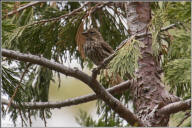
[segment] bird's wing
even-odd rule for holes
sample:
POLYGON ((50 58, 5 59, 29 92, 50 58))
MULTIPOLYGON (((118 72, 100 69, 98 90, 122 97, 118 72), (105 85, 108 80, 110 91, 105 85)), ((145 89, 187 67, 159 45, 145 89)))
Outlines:
POLYGON ((111 54, 115 52, 114 51, 111 46, 107 43, 105 42, 101 42, 101 44, 102 48, 106 50, 107 52, 111 54))

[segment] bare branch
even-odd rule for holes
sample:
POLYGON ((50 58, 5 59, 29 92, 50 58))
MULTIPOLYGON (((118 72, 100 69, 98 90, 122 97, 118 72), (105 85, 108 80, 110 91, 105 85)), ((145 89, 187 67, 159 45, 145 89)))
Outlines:
POLYGON ((86 84, 95 92, 98 97, 104 101, 108 105, 117 113, 118 113, 120 117, 124 118, 130 125, 133 125, 144 126, 143 122, 140 120, 127 108, 118 100, 114 97, 108 92, 105 89, 98 81, 89 76, 83 72, 77 69, 75 69, 69 68, 63 65, 49 60, 45 58, 29 54, 25 54, 11 50, 2 49, 2 56, 3 56, 21 61, 30 62, 34 64, 37 64, 46 67, 64 74, 68 76, 70 76, 80 80, 86 84))
POLYGON ((169 115, 170 114, 176 113, 180 111, 190 110, 191 108, 191 99, 187 99, 189 100, 182 101, 171 103, 165 106, 158 111, 158 113, 163 114, 169 115))
POLYGON ((176 27, 176 25, 182 24, 179 22, 175 24, 171 24, 161 29, 161 32, 166 31, 175 27, 176 27))
POLYGON ((74 15, 75 14, 84 8, 84 7, 90 3, 91 2, 86 2, 85 4, 78 8, 74 10, 69 13, 62 15, 58 17, 49 19, 43 20, 38 21, 31 24, 29 25, 35 25, 36 24, 49 22, 54 21, 61 20, 59 19, 63 18, 74 15))
MULTIPOLYGON (((86 2, 85 4, 78 8, 74 10, 69 13, 62 15, 58 17, 45 20, 41 20, 33 23, 29 25, 35 25, 36 24, 49 22, 54 21, 61 20, 59 19, 63 18, 75 15, 77 12, 81 11, 84 7, 90 3, 91 2, 86 2)), ((101 6, 97 6, 90 12, 92 13, 98 9, 103 7, 108 4, 112 2, 106 2, 100 5, 101 6)))
MULTIPOLYGON (((26 102, 22 103, 22 107, 28 109, 36 109, 53 108, 60 108, 62 107, 76 105, 92 101, 98 98, 99 97, 95 94, 90 94, 88 95, 82 96, 74 98, 68 99, 64 101, 52 102, 26 102)), ((123 82, 119 84, 108 89, 106 89, 107 91, 113 94, 118 94, 123 92, 130 88, 130 87, 132 84, 132 82, 130 81, 127 81, 123 82)), ((1 99, 3 105, 8 105, 9 103, 9 101, 5 99, 1 99)), ((19 106, 16 102, 12 102, 11 106, 12 105, 15 108, 19 108, 19 106)))
MULTIPOLYGON (((172 24, 165 27, 161 29, 161 33, 162 32, 166 31, 175 27, 176 25, 181 24, 179 21, 178 23, 172 24)), ((134 37, 138 38, 148 35, 149 35, 153 34, 150 32, 148 33, 144 33, 138 34, 134 37)))
POLYGON ((42 3, 41 1, 36 1, 34 2, 30 2, 30 3, 25 5, 21 7, 16 10, 9 12, 5 17, 2 18, 5 18, 6 16, 10 16, 25 9, 29 7, 33 6, 37 4, 42 3))

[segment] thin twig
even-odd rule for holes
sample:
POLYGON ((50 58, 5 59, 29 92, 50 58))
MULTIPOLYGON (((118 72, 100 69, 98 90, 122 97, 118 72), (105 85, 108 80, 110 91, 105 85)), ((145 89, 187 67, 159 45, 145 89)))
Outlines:
POLYGON ((22 115, 22 111, 20 109, 19 107, 19 113, 21 117, 22 123, 22 127, 25 125, 23 124, 24 122, 26 127, 27 125, 27 124, 24 119, 22 115))
POLYGON ((32 122, 31 118, 30 109, 28 109, 28 116, 30 127, 32 127, 32 122))
POLYGON ((100 70, 104 68, 116 55, 116 52, 115 52, 108 57, 104 59, 102 63, 92 70, 92 78, 95 79, 96 79, 98 74, 99 74, 100 70))
MULTIPOLYGON (((172 24, 165 27, 161 29, 161 33, 162 32, 166 31, 175 27, 179 24, 181 24, 179 21, 178 23, 172 24)), ((136 38, 139 38, 147 35, 151 35, 153 33, 150 32, 148 33, 143 33, 135 35, 136 38)))
POLYGON ((106 67, 107 64, 116 56, 116 52, 120 49, 127 43, 135 37, 135 35, 132 36, 128 39, 125 40, 121 42, 119 46, 117 46, 117 47, 113 54, 112 54, 108 57, 104 59, 102 63, 92 70, 92 78, 95 79, 96 79, 98 74, 99 74, 100 70, 106 67))
POLYGON ((19 113, 21 118, 22 126, 23 127, 24 126, 23 122, 24 122, 21 112, 20 108, 19 110, 19 113))
POLYGON ((47 124, 45 116, 45 110, 43 108, 42 112, 43 110, 43 117, 45 128, 47 124))
POLYGON ((188 112, 188 114, 187 112, 184 118, 183 118, 177 126, 178 127, 182 124, 183 124, 184 121, 192 115, 190 113, 192 112, 188 112))
MULTIPOLYGON (((116 53, 116 52, 112 54, 108 57, 104 59, 104 60, 100 65, 93 69, 92 74, 92 78, 95 79, 96 79, 97 75, 98 75, 100 70, 103 68, 105 68, 106 65, 115 57, 116 53)), ((173 28, 178 24, 182 24, 180 22, 179 23, 173 24, 172 24, 161 29, 161 32, 166 31, 173 28)), ((151 33, 144 33, 135 35, 134 34, 131 38, 133 37, 138 38, 148 35, 150 35, 153 33, 149 32, 151 33)), ((124 44, 126 44, 129 39, 125 39, 127 40, 122 41, 122 43, 120 43, 119 47, 118 45, 115 51, 119 50, 124 44)))
POLYGON ((42 3, 41 1, 37 1, 33 2, 30 2, 30 3, 23 6, 15 10, 10 12, 3 17, 3 19, 8 16, 10 16, 25 9, 29 7, 33 6, 37 4, 42 3))
POLYGON ((69 13, 62 15, 58 17, 45 20, 36 21, 36 22, 29 24, 30 26, 33 25, 43 23, 54 21, 61 20, 59 19, 63 18, 74 15, 75 14, 81 10, 87 5, 91 2, 86 2, 85 4, 78 8, 69 13))
POLYGON ((89 15, 90 15, 98 9, 99 9, 107 5, 107 4, 111 4, 113 2, 106 2, 102 3, 99 3, 97 4, 93 7, 91 9, 89 13, 89 15), (100 6, 99 7, 99 5, 100 5, 100 6))
POLYGON ((10 106, 12 101, 16 95, 16 94, 18 90, 21 85, 22 79, 23 81, 24 76, 27 71, 29 67, 32 63, 31 63, 27 64, 27 65, 20 79, 20 81, 16 88, 15 89, 13 94, 11 98, 7 108, 6 111, 8 110, 10 106))

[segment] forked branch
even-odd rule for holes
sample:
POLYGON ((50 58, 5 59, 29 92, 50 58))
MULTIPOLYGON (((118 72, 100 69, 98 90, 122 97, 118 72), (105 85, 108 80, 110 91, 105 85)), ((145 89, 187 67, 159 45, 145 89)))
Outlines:
POLYGON ((144 126, 144 123, 135 116, 137 115, 134 114, 118 100, 108 92, 105 89, 98 81, 89 76, 83 72, 77 69, 73 69, 65 66, 61 64, 51 61, 45 58, 29 54, 25 54, 11 50, 2 49, 2 56, 9 57, 7 58, 15 59, 20 61, 29 62, 31 63, 40 65, 51 69, 66 75, 69 76, 73 77, 80 80, 86 84, 95 92, 98 97, 104 101, 108 105, 117 113, 118 113, 120 117, 124 118, 130 125, 144 126))

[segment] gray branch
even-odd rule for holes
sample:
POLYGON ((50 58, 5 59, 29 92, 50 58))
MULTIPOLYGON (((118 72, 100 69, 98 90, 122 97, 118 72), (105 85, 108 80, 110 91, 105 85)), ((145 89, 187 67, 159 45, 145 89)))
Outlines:
MULTIPOLYGON (((179 21, 178 23, 172 24, 169 25, 161 29, 161 32, 163 32, 173 28, 177 26, 175 25, 181 24, 179 21)), ((148 33, 144 33, 138 34, 134 37, 139 38, 147 35, 151 35, 153 33, 149 32, 148 33)))
POLYGON ((95 92, 98 97, 99 98, 103 100, 108 105, 117 113, 119 114, 119 116, 126 120, 130 125, 133 125, 138 124, 138 126, 144 126, 143 122, 140 120, 127 108, 118 100, 114 97, 108 92, 105 89, 99 82, 83 72, 77 69, 75 69, 69 68, 61 64, 49 60, 45 58, 29 54, 24 54, 16 51, 10 50, 2 49, 2 56, 3 56, 21 61, 27 62, 31 62, 31 63, 40 65, 51 69, 64 74, 68 76, 70 76, 80 80, 86 84, 95 92))
POLYGON ((187 99, 189 100, 182 101, 171 103, 161 108, 158 112, 159 113, 168 115, 171 114, 176 113, 180 111, 190 110, 191 108, 191 99, 187 99))
MULTIPOLYGON (((51 108, 59 108, 69 106, 76 105, 92 101, 98 98, 99 97, 95 94, 90 94, 88 95, 82 96, 74 98, 68 99, 64 101, 50 102, 26 102, 22 103, 22 106, 26 109, 34 109, 51 108)), ((123 82, 115 86, 108 89, 105 89, 109 92, 113 94, 118 94, 123 92, 130 88, 131 84, 132 84, 131 81, 126 81, 124 82, 123 82)), ((9 103, 9 101, 5 99, 1 99, 3 105, 8 105, 9 103)), ((12 102, 12 107, 17 108, 19 108, 19 106, 16 102, 12 102)))

